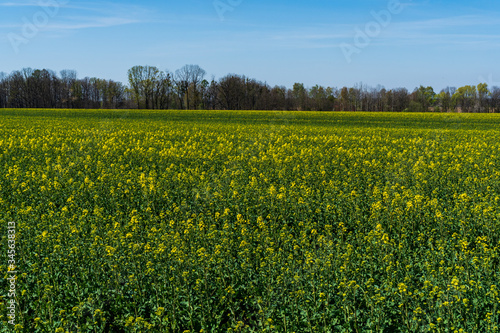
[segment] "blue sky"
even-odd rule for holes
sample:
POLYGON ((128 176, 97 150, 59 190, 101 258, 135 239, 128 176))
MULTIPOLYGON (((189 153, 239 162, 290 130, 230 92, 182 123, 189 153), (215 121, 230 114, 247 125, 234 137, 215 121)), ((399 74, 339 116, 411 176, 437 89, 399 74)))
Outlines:
POLYGON ((92 76, 126 82, 126 71, 134 65, 152 65, 164 70, 174 71, 186 64, 197 64, 206 70, 208 79, 221 77, 229 73, 242 74, 275 85, 292 86, 294 82, 301 82, 310 87, 316 84, 335 87, 352 86, 361 82, 374 87, 379 84, 388 88, 405 87, 411 90, 419 85, 432 86, 437 90, 447 87, 484 82, 500 86, 500 2, 496 0, 434 0, 394 0, 310 1, 258 0, 107 1, 43 0, 0 0, 0 71, 9 73, 24 67, 77 70, 79 77, 92 76), (373 13, 381 14, 378 22, 373 13))

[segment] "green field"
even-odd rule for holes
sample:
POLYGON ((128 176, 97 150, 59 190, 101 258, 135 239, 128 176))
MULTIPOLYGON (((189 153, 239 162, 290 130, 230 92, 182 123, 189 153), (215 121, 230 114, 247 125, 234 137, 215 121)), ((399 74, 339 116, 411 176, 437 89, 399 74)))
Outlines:
POLYGON ((321 332, 500 332, 500 115, 362 113, 183 111, 24 110, 0 109, 0 266, 5 278, 1 279, 0 332, 321 332), (9 260, 16 260, 16 327, 8 322, 9 260), (16 255, 8 256, 8 222, 15 222, 16 255))

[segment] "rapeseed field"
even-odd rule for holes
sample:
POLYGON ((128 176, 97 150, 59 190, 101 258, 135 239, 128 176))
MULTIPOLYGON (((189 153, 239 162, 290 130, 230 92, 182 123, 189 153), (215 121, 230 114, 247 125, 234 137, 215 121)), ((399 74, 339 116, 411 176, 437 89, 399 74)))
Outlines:
POLYGON ((473 332, 499 332, 500 321, 500 115, 278 112, 46 110, 6 110, 0 110, 0 211, 1 267, 0 332, 473 332), (16 260, 15 325, 8 323, 9 285, 8 222, 15 222, 16 260))

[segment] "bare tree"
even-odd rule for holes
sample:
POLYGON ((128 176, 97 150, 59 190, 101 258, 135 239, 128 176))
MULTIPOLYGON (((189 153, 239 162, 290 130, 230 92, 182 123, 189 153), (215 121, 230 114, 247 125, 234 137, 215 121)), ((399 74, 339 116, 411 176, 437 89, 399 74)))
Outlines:
POLYGON ((9 92, 8 77, 6 73, 4 72, 0 72, 0 108, 5 108, 8 106, 9 96, 9 92))
POLYGON ((491 88, 490 102, 490 106, 493 111, 493 112, 498 113, 500 112, 500 88, 495 86, 496 87, 491 88))
POLYGON ((155 97, 155 91, 161 79, 161 71, 157 67, 151 66, 135 66, 128 70, 128 75, 129 83, 138 107, 139 109, 141 106, 141 100, 144 100, 144 106, 146 109, 155 107, 154 103, 155 97))
POLYGON ((154 93, 154 104, 156 108, 161 109, 167 109, 170 107, 171 95, 173 84, 172 74, 168 70, 164 72, 159 72, 157 79, 157 84, 154 93))
POLYGON ((72 89, 77 79, 77 72, 74 70, 62 70, 60 73, 62 92, 61 90, 62 103, 63 107, 71 108, 73 106, 72 102, 73 98, 73 94, 72 89))
POLYGON ((218 99, 221 103, 222 109, 233 110, 237 110, 242 109, 246 88, 245 81, 246 83, 245 77, 233 74, 229 74, 219 80, 218 88, 218 99))
POLYGON ((130 88, 133 94, 135 100, 137 104, 137 108, 140 109, 140 103, 143 92, 142 82, 143 80, 143 75, 144 67, 142 66, 135 66, 128 70, 128 78, 130 86, 130 88))
POLYGON ((175 75, 175 79, 179 97, 181 106, 185 105, 186 109, 189 109, 190 105, 196 106, 196 104, 198 97, 198 86, 202 83, 203 79, 206 74, 205 70, 204 70, 197 65, 185 65, 180 69, 176 70, 175 75), (190 91, 190 86, 192 86, 192 95, 195 96, 190 96, 190 91), (192 98, 194 103, 190 103, 190 97, 192 98))

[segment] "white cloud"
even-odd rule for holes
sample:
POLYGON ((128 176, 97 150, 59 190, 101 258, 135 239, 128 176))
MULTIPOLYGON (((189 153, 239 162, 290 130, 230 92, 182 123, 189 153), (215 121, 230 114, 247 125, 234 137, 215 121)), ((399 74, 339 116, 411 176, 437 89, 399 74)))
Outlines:
POLYGON ((122 25, 133 24, 141 21, 135 19, 122 17, 77 17, 70 20, 66 23, 58 23, 51 25, 47 26, 46 30, 76 30, 92 28, 103 28, 122 25))
POLYGON ((0 3, 0 7, 24 7, 31 6, 29 7, 36 6, 40 6, 35 2, 3 2, 5 3, 0 3))
MULTIPOLYGON (((432 45, 432 46, 469 47, 493 48, 498 49, 500 45, 500 34, 495 33, 495 29, 490 28, 500 25, 500 15, 491 16, 491 13, 483 15, 470 15, 454 16, 424 20, 409 20, 405 21, 395 20, 386 27, 381 28, 380 34, 370 39, 370 45, 397 46, 432 45)), ((287 47, 300 49, 305 48, 321 48, 336 47, 342 43, 352 43, 356 35, 356 28, 362 30, 368 22, 350 24, 342 23, 313 27, 297 30, 293 29, 275 34, 269 38, 287 47)))
MULTIPOLYGON (((38 7, 43 11, 43 4, 58 3, 62 9, 57 12, 54 17, 50 17, 48 24, 43 26, 43 30, 58 31, 66 31, 93 28, 103 28, 144 22, 147 18, 148 9, 135 5, 130 5, 102 2, 103 3, 86 2, 75 4, 71 3, 67 0, 47 0, 45 1, 5 2, 1 2, 0 7, 38 7)), ((0 25, 0 29, 18 29, 22 28, 26 21, 30 21, 30 19, 34 13, 31 11, 17 18, 13 15, 10 15, 10 21, 0 25)), ((6 8, 5 11, 10 10, 6 8)))

